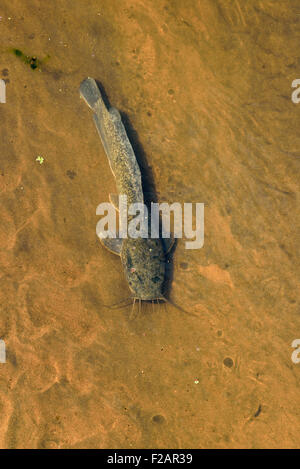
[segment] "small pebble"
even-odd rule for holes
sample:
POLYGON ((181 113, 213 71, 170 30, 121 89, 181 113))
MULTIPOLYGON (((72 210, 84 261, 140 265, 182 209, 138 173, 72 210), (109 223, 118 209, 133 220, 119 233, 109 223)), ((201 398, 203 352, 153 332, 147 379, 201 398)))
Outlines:
POLYGON ((226 367, 230 368, 232 367, 234 363, 232 359, 230 357, 226 357, 223 361, 223 363, 226 367))

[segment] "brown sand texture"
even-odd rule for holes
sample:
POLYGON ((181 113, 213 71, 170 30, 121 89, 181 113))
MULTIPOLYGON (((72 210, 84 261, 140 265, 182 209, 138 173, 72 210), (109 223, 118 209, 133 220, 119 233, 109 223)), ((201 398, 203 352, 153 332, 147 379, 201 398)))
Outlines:
POLYGON ((7 363, 0 363, 0 448, 299 448, 300 417, 300 365, 292 362, 292 341, 300 337, 299 296, 299 130, 300 106, 291 101, 292 81, 300 77, 299 45, 300 33, 300 8, 294 0, 231 0, 50 0, 2 0, 0 10, 1 52, 1 78, 6 80, 6 103, 0 103, 1 137, 0 172, 1 207, 0 306, 0 338, 6 342, 7 363), (146 305, 134 320, 130 320, 130 307, 107 308, 102 305, 116 303, 130 295, 118 257, 103 249, 96 235, 96 207, 115 191, 115 183, 88 108, 79 97, 79 83, 89 75, 101 82, 110 102, 127 116, 135 149, 145 160, 145 169, 151 171, 159 202, 205 202, 205 240, 203 249, 186 251, 184 240, 179 240, 173 256, 173 278, 169 298, 194 315, 188 315, 170 305, 146 305), (12 51, 13 47, 43 62, 34 70, 12 51), (35 159, 42 155, 43 165, 35 159))

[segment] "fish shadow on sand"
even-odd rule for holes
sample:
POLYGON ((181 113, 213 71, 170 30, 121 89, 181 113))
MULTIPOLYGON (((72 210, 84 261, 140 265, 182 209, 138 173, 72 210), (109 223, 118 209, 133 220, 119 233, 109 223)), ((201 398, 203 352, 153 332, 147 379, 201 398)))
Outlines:
MULTIPOLYGON (((119 111, 129 140, 131 144, 141 171, 143 193, 144 195, 144 202, 148 209, 150 214, 151 202, 158 203, 157 194, 152 169, 148 164, 145 152, 137 133, 132 125, 130 119, 126 113, 119 111)), ((173 263, 172 261, 174 252, 177 244, 176 238, 174 244, 171 250, 166 256, 166 265, 164 287, 164 295, 169 299, 173 276, 173 263)), ((107 108, 111 107, 110 102, 103 86, 97 79, 96 82, 100 90, 104 102, 107 108)), ((160 220, 160 235, 161 233, 161 218, 160 220)))

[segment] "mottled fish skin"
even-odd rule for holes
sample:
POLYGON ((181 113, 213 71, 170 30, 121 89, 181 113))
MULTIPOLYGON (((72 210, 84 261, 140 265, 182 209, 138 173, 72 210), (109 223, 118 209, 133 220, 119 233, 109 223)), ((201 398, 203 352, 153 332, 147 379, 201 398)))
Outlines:
MULTIPOLYGON (((128 204, 144 202, 140 170, 134 153, 128 138, 118 110, 114 108, 107 109, 101 96, 100 91, 94 79, 88 77, 80 86, 81 95, 94 112, 94 120, 116 181, 117 189, 119 194, 126 195, 128 204)), ((100 241, 106 248, 116 254, 120 255, 126 279, 135 299, 146 300, 152 300, 161 299, 165 274, 165 256, 161 239, 139 238, 111 239, 107 238, 100 241)))
POLYGON ((140 170, 133 150, 128 138, 118 110, 114 108, 107 109, 102 97, 98 86, 94 79, 88 78, 80 84, 80 94, 89 106, 94 112, 94 120, 110 165, 112 171, 116 181, 117 190, 119 194, 126 195, 128 204, 144 202, 140 170))
POLYGON ((165 256, 161 240, 160 239, 140 238, 135 239, 127 238, 123 241, 121 253, 121 260, 123 265, 126 278, 130 288, 136 298, 144 300, 150 300, 161 299, 163 295, 162 293, 165 274, 165 256))

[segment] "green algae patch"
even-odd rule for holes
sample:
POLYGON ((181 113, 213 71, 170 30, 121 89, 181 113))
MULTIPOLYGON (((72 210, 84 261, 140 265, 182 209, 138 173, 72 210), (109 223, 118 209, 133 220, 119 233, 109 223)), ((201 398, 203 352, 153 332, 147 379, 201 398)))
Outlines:
POLYGON ((45 163, 44 162, 44 157, 43 157, 39 155, 38 155, 35 161, 37 161, 41 164, 45 163))
POLYGON ((48 54, 43 60, 38 59, 35 55, 27 55, 23 53, 20 49, 14 48, 10 50, 17 58, 19 58, 24 63, 30 66, 31 69, 34 70, 41 68, 42 64, 44 64, 50 57, 48 54))

